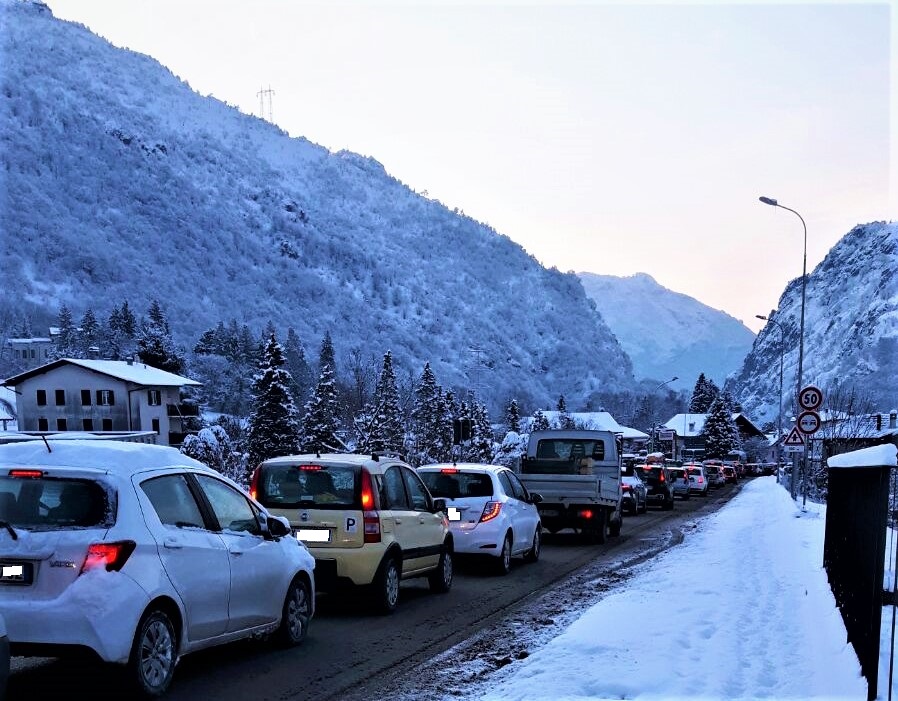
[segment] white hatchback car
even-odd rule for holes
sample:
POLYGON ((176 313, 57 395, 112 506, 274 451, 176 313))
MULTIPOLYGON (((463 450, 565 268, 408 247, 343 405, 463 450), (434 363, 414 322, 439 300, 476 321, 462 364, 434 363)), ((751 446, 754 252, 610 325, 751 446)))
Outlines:
POLYGON ((504 575, 510 571, 512 557, 520 555, 530 563, 539 559, 541 525, 535 504, 542 500, 538 494, 528 492, 510 469, 502 466, 465 463, 453 465, 442 464, 419 467, 417 471, 433 497, 446 500, 449 526, 454 538, 454 549, 457 554, 484 554, 494 557, 497 572, 504 575))
POLYGON ((127 666, 129 680, 142 696, 160 696, 169 686, 180 655, 246 637, 273 634, 285 645, 299 644, 305 637, 314 612, 314 560, 283 520, 270 515, 233 482, 173 448, 116 441, 50 439, 0 446, 0 602, 13 655, 60 656, 79 649, 91 650, 102 660, 127 666))

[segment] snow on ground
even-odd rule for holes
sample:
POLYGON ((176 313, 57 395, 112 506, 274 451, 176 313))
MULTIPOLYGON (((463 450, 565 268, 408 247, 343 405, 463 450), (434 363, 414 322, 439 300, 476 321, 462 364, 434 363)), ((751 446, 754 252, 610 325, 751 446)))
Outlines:
MULTIPOLYGON (((618 699, 866 699, 867 688, 822 568, 825 507, 810 504, 804 513, 771 477, 751 479, 730 503, 704 521, 678 545, 645 564, 620 590, 605 596, 559 636, 529 656, 490 675, 468 696, 486 701, 618 699)), ((883 622, 885 673, 880 672, 880 690, 887 688, 889 625, 883 622)))

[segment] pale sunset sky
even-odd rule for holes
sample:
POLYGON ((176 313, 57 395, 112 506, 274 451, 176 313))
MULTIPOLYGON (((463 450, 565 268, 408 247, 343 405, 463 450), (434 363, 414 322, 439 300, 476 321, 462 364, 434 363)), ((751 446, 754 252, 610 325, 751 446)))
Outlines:
POLYGON ((757 201, 764 194, 801 213, 807 223, 808 272, 854 224, 898 218, 898 145, 894 136, 898 120, 896 10, 894 3, 820 2, 659 2, 651 5, 628 2, 367 2, 264 0, 46 0, 57 17, 82 23, 114 44, 153 56, 203 95, 212 95, 248 113, 260 114, 259 90, 270 86, 272 120, 292 136, 303 136, 333 151, 348 149, 374 158, 408 186, 491 225, 521 245, 547 267, 622 276, 645 271, 663 285, 731 314, 756 332, 764 324, 753 317, 773 310, 787 282, 802 273, 802 223, 791 213, 757 201))

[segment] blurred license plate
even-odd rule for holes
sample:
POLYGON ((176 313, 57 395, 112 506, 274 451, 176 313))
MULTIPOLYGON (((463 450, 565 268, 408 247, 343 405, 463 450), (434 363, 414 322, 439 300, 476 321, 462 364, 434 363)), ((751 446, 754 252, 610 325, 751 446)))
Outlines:
POLYGON ((553 517, 559 516, 559 511, 552 509, 539 510, 540 515, 544 516, 553 517))
POLYGON ((0 562, 0 582, 19 584, 30 584, 32 580, 32 567, 31 563, 0 562))
POLYGON ((296 538, 299 540, 309 542, 330 542, 330 530, 326 529, 300 529, 296 531, 296 538))

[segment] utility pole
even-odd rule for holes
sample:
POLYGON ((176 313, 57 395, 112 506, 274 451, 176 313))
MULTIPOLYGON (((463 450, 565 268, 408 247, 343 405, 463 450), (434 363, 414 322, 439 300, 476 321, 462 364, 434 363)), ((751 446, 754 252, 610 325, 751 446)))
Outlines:
POLYGON ((265 103, 266 97, 268 104, 268 116, 267 121, 273 124, 272 107, 272 97, 275 93, 269 84, 268 89, 261 88, 257 93, 260 103, 260 118, 265 119, 265 103))

